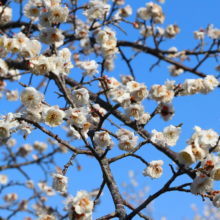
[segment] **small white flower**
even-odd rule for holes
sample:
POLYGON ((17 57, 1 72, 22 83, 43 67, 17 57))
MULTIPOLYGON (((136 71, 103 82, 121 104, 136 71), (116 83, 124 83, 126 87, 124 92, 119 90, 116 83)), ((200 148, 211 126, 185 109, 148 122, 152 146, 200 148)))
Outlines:
POLYGON ((57 218, 53 215, 41 214, 40 213, 39 218, 35 219, 36 220, 57 220, 57 218))
POLYGON ((188 145, 186 148, 178 153, 178 158, 179 162, 185 165, 186 165, 190 166, 191 164, 196 163, 196 159, 194 155, 193 156, 192 147, 191 145, 188 145))
POLYGON ((99 146, 103 148, 109 146, 110 148, 113 147, 113 143, 111 138, 109 134, 107 133, 109 132, 101 131, 103 132, 96 131, 94 136, 93 139, 95 143, 99 146))
POLYGON ((56 174, 52 173, 50 175, 53 179, 53 181, 52 188, 57 191, 62 192, 66 192, 67 190, 68 177, 66 177, 60 174, 56 174))
POLYGON ((214 90, 216 86, 217 87, 219 85, 219 81, 217 80, 215 76, 212 75, 208 75, 204 78, 203 82, 204 86, 208 93, 209 92, 210 92, 214 90))
POLYGON ((219 137, 217 133, 214 131, 212 130, 214 129, 210 129, 206 131, 206 130, 201 131, 200 134, 199 142, 201 145, 205 145, 209 147, 214 147, 216 144, 218 140, 218 136, 219 137))
POLYGON ((88 38, 89 36, 90 31, 85 27, 81 26, 78 26, 75 31, 75 34, 76 38, 88 38))
POLYGON ((149 113, 144 113, 140 119, 138 120, 138 124, 147 124, 147 123, 150 119, 151 117, 149 113))
POLYGON ((184 70, 183 69, 178 67, 174 65, 170 66, 168 66, 170 74, 170 75, 176 77, 174 76, 179 76, 180 74, 184 72, 184 70))
POLYGON ((210 173, 211 178, 212 178, 217 181, 219 181, 220 179, 220 164, 218 161, 214 166, 214 167, 210 173))
POLYGON ((213 197, 213 202, 212 200, 213 206, 214 206, 218 208, 220 207, 220 193, 219 193, 213 197))
POLYGON ((147 13, 152 17, 156 17, 161 15, 162 14, 162 10, 161 6, 158 5, 152 2, 148 2, 150 3, 146 3, 147 13))
POLYGON ((159 161, 154 161, 150 162, 149 166, 147 166, 147 167, 142 173, 145 177, 148 176, 152 178, 150 179, 157 179, 162 175, 163 169, 161 166, 165 163, 161 160, 157 160, 159 161))
POLYGON ((75 208, 75 212, 80 215, 81 214, 91 213, 93 208, 93 201, 91 197, 90 196, 87 191, 78 191, 76 197, 73 197, 72 206, 73 207, 75 208))
POLYGON ((167 141, 162 132, 157 132, 155 129, 150 132, 152 132, 151 139, 152 142, 159 145, 165 147, 163 146, 167 146, 167 141))
POLYGON ((176 34, 178 34, 180 31, 180 27, 179 29, 178 25, 174 24, 176 25, 167 25, 165 32, 165 37, 168 38, 172 39, 175 38, 176 34))
POLYGON ((21 157, 25 157, 33 151, 33 147, 29 144, 23 144, 22 146, 18 148, 18 152, 21 157))
POLYGON ((123 8, 119 8, 119 15, 122 17, 127 17, 131 15, 132 13, 132 9, 130 5, 128 5, 123 8))
POLYGON ((11 91, 6 93, 5 96, 8 101, 14 101, 18 100, 19 96, 18 90, 11 90, 11 91))
POLYGON ((159 113, 165 122, 166 121, 171 120, 175 113, 174 107, 173 107, 172 103, 167 103, 162 105, 159 113))
POLYGON ((150 88, 149 93, 150 98, 158 102, 163 100, 165 96, 167 91, 167 87, 163 85, 158 85, 156 84, 154 85, 150 88))
POLYGON ((2 174, 0 174, 0 184, 4 185, 5 184, 8 182, 8 177, 6 175, 2 174))
POLYGON ((50 13, 49 19, 51 23, 57 23, 55 22, 62 23, 66 22, 66 21, 69 14, 69 10, 67 6, 63 7, 58 5, 59 6, 49 7, 48 9, 49 15, 50 13))
POLYGON ((121 136, 119 141, 118 146, 120 150, 123 150, 128 152, 136 147, 138 143, 138 136, 134 136, 133 132, 132 134, 128 135, 125 135, 121 136))
POLYGON ((144 113, 144 106, 142 105, 134 104, 126 108, 125 109, 125 113, 128 117, 132 117, 136 120, 139 120, 142 116, 144 113))
POLYGON ((27 182, 26 180, 26 184, 27 188, 32 189, 34 189, 34 181, 32 180, 28 180, 27 182))
POLYGON ((83 88, 75 90, 74 89, 73 99, 74 103, 79 107, 82 107, 83 105, 87 105, 89 101, 89 93, 87 89, 83 88))
POLYGON ((204 39, 205 35, 205 31, 201 28, 199 31, 195 31, 193 32, 194 36, 194 38, 199 40, 204 39))
POLYGON ((94 74, 95 76, 95 73, 99 73, 99 71, 97 69, 99 65, 95 63, 97 62, 94 60, 90 60, 92 61, 88 61, 82 62, 81 66, 80 66, 82 70, 85 70, 85 72, 83 72, 84 77, 85 76, 89 75, 91 78, 94 74))
POLYGON ((31 109, 37 109, 39 106, 41 102, 41 100, 45 99, 44 98, 44 95, 35 89, 36 88, 31 87, 27 87, 23 90, 22 91, 20 95, 20 100, 23 105, 31 109))
POLYGON ((181 132, 181 127, 176 127, 172 125, 169 126, 164 128, 163 133, 164 138, 168 141, 167 142, 168 146, 172 146, 172 147, 176 145, 176 143, 179 138, 179 136, 181 132))
POLYGON ((47 144, 43 142, 35 141, 33 145, 34 148, 41 153, 44 153, 42 152, 46 151, 47 147, 47 144))
POLYGON ((191 193, 196 195, 202 192, 210 191, 212 189, 213 185, 213 179, 203 175, 199 175, 201 176, 198 176, 194 179, 192 185, 191 183, 190 189, 191 193))
POLYGON ((87 121, 86 114, 87 116, 88 112, 86 108, 72 108, 70 107, 69 109, 65 111, 66 117, 70 117, 71 118, 67 120, 67 124, 70 125, 74 125, 78 127, 83 127, 83 126, 87 121))
POLYGON ((54 106, 46 108, 44 108, 42 113, 45 123, 46 124, 51 127, 56 127, 62 124, 63 122, 63 118, 65 117, 65 113, 61 110, 59 110, 59 106, 57 105, 54 106))

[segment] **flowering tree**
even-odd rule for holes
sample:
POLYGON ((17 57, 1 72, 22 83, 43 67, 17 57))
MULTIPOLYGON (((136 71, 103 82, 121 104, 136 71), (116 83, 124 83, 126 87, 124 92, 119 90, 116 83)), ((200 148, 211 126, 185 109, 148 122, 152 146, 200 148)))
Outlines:
MULTIPOLYGON (((20 8, 19 20, 12 20, 11 1, 2 0, 0 7, 0 98, 4 95, 8 101, 20 100, 21 106, 15 113, 9 112, 1 116, 0 125, 0 143, 4 156, 0 171, 1 192, 14 187, 24 186, 33 193, 28 199, 25 195, 20 201, 16 193, 6 193, 3 198, 6 204, 1 205, 0 219, 17 219, 21 211, 28 213, 24 219, 53 220, 59 219, 82 220, 91 219, 94 209, 98 207, 104 186, 108 189, 115 208, 112 212, 97 219, 103 220, 117 217, 121 220, 128 220, 138 216, 147 220, 152 219, 142 212, 156 198, 167 192, 176 191, 198 195, 211 201, 215 207, 220 207, 220 191, 213 189, 214 181, 220 181, 220 161, 216 153, 220 151, 220 136, 212 129, 204 130, 197 126, 193 127, 195 131, 186 142, 187 146, 177 153, 170 148, 176 146, 181 133, 182 124, 166 126, 161 133, 155 129, 150 132, 145 127, 158 113, 168 124, 175 112, 172 103, 174 97, 195 95, 199 93, 212 97, 211 92, 219 86, 218 76, 205 74, 197 69, 212 55, 218 60, 219 48, 220 30, 210 25, 206 28, 194 32, 194 36, 200 43, 193 49, 178 51, 176 47, 162 49, 164 41, 168 41, 179 35, 180 29, 176 23, 163 27, 165 16, 161 5, 162 1, 145 3, 135 13, 130 5, 125 5, 124 0, 113 0, 112 3, 104 0, 93 0, 81 5, 76 0, 66 3, 59 0, 30 0, 24 4, 20 1, 15 1, 20 8), (159 190, 140 202, 135 207, 123 198, 110 165, 131 156, 147 167, 141 172, 145 178, 158 179, 162 176, 164 162, 158 154, 158 160, 146 161, 145 157, 137 152, 146 145, 151 145, 168 157, 178 166, 176 171, 170 163, 171 175, 159 190), (171 77, 178 76, 184 72, 189 72, 199 77, 195 79, 187 79, 177 85, 174 80, 168 80, 163 84, 152 84, 148 90, 143 82, 137 82, 131 62, 139 57, 147 54, 157 58, 157 62, 151 66, 150 71, 162 62, 170 63, 169 70, 171 77), (88 192, 81 188, 76 192, 68 192, 68 181, 73 177, 67 172, 75 162, 81 170, 77 157, 84 155, 85 160, 91 158, 97 161, 103 178, 98 189, 88 192), (40 167, 45 175, 45 180, 35 183, 23 168, 33 164, 40 167), (125 34, 127 26, 140 33, 135 42, 117 39, 116 31, 125 34), (61 196, 66 197, 64 211, 61 211, 61 203, 53 207, 46 205, 47 198, 55 195, 56 190, 61 196), (118 75, 114 64, 120 57, 130 70, 130 75, 118 75), (7 173, 9 169, 15 169, 27 179, 24 184, 18 179, 8 180, 7 173), (30 134, 36 139, 32 145, 26 143, 15 149, 16 140, 21 134, 25 141, 30 138, 30 134), (37 131, 46 134, 49 138, 50 152, 46 152, 48 145, 44 140, 38 141, 39 136, 34 136, 37 131), (55 156, 68 151, 72 153, 62 163, 57 164, 55 156), (16 89, 9 90, 6 83, 19 81, 20 95, 16 89), (173 182, 182 175, 192 178, 190 182, 184 181, 178 186, 173 182), (158 105, 150 114, 144 104, 154 102, 158 105), (192 67, 187 66, 185 62, 195 56, 198 62, 192 67), (128 57, 124 51, 124 47, 133 49, 132 56, 128 57), (32 86, 36 77, 42 80, 36 88, 32 86), (74 74, 76 68, 82 76, 79 82, 74 74), (48 166, 55 166, 55 173, 48 174, 48 166), (116 147, 122 153, 109 157, 116 147), (39 91, 47 80, 49 80, 43 93, 39 91), (212 42, 208 46, 204 41, 205 35, 212 42), (111 70, 115 77, 109 77, 105 74, 111 70), (59 99, 55 100, 50 98, 54 92, 59 99), (30 209, 27 204, 33 200, 36 200, 30 209), (29 83, 24 83, 23 77, 29 77, 29 83), (136 15, 136 20, 130 19, 132 13, 136 15), (54 82, 56 87, 51 88, 49 82, 54 82), (52 185, 47 183, 48 178, 53 180, 52 185), (64 131, 67 137, 61 137, 64 131)), ((215 69, 220 72, 220 65, 215 69)))

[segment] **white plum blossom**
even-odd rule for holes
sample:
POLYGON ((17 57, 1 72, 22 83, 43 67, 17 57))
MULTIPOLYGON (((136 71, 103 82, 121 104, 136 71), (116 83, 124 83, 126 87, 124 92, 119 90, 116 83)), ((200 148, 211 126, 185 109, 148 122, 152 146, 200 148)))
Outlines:
POLYGON ((210 129, 208 130, 204 130, 200 132, 200 133, 199 143, 202 145, 210 147, 214 147, 216 144, 218 140, 218 136, 219 137, 217 133, 214 131, 212 130, 214 129, 210 129))
POLYGON ((179 162, 185 165, 186 165, 190 166, 191 164, 196 163, 196 159, 192 151, 192 146, 190 145, 189 144, 186 148, 178 153, 178 158, 179 162))
POLYGON ((213 179, 211 178, 201 174, 202 175, 197 176, 193 181, 193 182, 190 187, 190 189, 191 193, 196 195, 202 192, 210 191, 212 189, 213 185, 213 179))
POLYGON ((150 114, 148 113, 144 113, 140 119, 138 120, 138 124, 147 124, 148 122, 151 118, 150 114))
POLYGON ((11 90, 10 92, 6 92, 5 95, 6 99, 9 101, 14 101, 18 100, 19 96, 18 90, 11 90))
POLYGON ((94 74, 95 76, 95 73, 99 73, 99 71, 97 69, 99 65, 95 63, 97 62, 94 60, 90 60, 92 61, 86 61, 81 63, 81 66, 80 66, 82 70, 85 70, 85 72, 83 72, 83 76, 85 76, 89 75, 91 78, 94 74))
POLYGON ((50 175, 53 179, 53 181, 52 188, 57 191, 62 192, 66 192, 67 190, 68 177, 66 177, 60 174, 56 174, 52 173, 50 175))
POLYGON ((213 197, 213 199, 212 203, 215 207, 219 208, 220 206, 220 193, 219 193, 213 197))
POLYGON ((73 99, 74 103, 79 107, 82 107, 83 105, 87 105, 89 101, 89 93, 87 89, 83 88, 79 89, 74 90, 73 99))
POLYGON ((63 119, 65 116, 65 115, 64 111, 60 110, 58 105, 55 105, 55 106, 44 108, 42 114, 44 120, 46 125, 50 126, 51 127, 55 127, 59 126, 63 123, 63 119))
POLYGON ((155 129, 151 131, 152 133, 151 138, 150 140, 154 143, 164 147, 165 146, 167 146, 167 141, 162 132, 157 132, 155 129))
POLYGON ((162 175, 163 169, 161 166, 165 163, 161 160, 156 160, 158 161, 154 161, 150 162, 146 169, 141 173, 146 177, 147 176, 151 177, 151 179, 157 179, 162 175))
POLYGON ((32 180, 27 180, 29 181, 25 181, 27 182, 25 183, 27 187, 27 188, 32 189, 34 189, 34 181, 32 180))
POLYGON ((210 174, 211 178, 217 181, 219 181, 220 179, 220 163, 218 162, 213 166, 215 167, 211 170, 210 174))
POLYGON ((147 12, 151 17, 155 17, 163 15, 162 14, 162 10, 161 6, 158 5, 152 2, 148 2, 150 3, 146 3, 147 12))
MULTIPOLYGON (((209 92, 213 91, 215 88, 216 87, 219 85, 219 81, 217 80, 215 76, 211 75, 208 75, 204 78, 203 83, 206 91, 209 92)), ((205 92, 204 94, 206 94, 205 92)))
POLYGON ((171 120, 175 113, 174 107, 173 107, 172 103, 166 103, 161 106, 159 114, 160 114, 164 121, 166 121, 171 120))
POLYGON ((167 25, 165 32, 165 37, 167 38, 171 38, 171 39, 175 38, 176 34, 178 34, 180 31, 180 27, 179 29, 178 25, 174 24, 175 25, 167 25))
POLYGON ((13 120, 13 115, 12 113, 8 113, 3 120, 0 120, 0 147, 3 143, 4 145, 8 140, 11 135, 12 129, 13 128, 15 128, 19 126, 19 122, 15 120, 13 120))
POLYGON ((20 98, 21 103, 25 106, 31 109, 37 109, 41 103, 41 102, 44 98, 44 95, 35 89, 36 88, 31 87, 27 87, 21 91, 20 98))
POLYGON ((163 135, 167 142, 168 146, 172 146, 171 147, 175 146, 181 132, 181 127, 176 127, 172 125, 169 126, 164 128, 163 133, 163 135))
POLYGON ((120 150, 123 150, 128 152, 136 147, 138 143, 138 136, 134 136, 134 134, 129 134, 131 135, 125 135, 121 136, 119 141, 118 146, 120 150))
POLYGON ((90 31, 85 27, 79 26, 78 26, 75 31, 77 32, 75 34, 77 38, 88 38, 89 36, 90 31))
POLYGON ((44 153, 42 152, 46 151, 47 147, 47 144, 43 142, 35 141, 33 145, 34 148, 41 153, 44 153))
POLYGON ((66 117, 69 117, 68 121, 67 119, 67 124, 70 125, 74 125, 78 127, 81 127, 82 129, 83 126, 87 121, 86 115, 88 114, 88 110, 87 109, 82 107, 83 108, 72 108, 70 107, 69 109, 65 111, 66 117))
POLYGON ((132 9, 130 5, 128 5, 123 8, 119 8, 119 15, 122 17, 127 17, 131 15, 132 13, 132 9))
POLYGON ((0 174, 0 184, 4 185, 5 184, 8 182, 8 178, 7 175, 3 174, 0 174))
POLYGON ((151 16, 150 15, 148 12, 147 8, 146 7, 142 7, 138 9, 137 12, 137 17, 144 20, 149 20, 151 16))
POLYGON ((57 5, 59 6, 49 7, 48 13, 49 11, 49 19, 51 23, 57 23, 55 22, 62 23, 66 22, 69 12, 69 11, 68 7, 64 7, 57 5))
POLYGON ((25 157, 24 158, 28 155, 33 151, 33 147, 29 144, 23 144, 22 146, 18 148, 18 153, 21 157, 25 157))
POLYGON ((125 113, 128 117, 132 117, 136 120, 140 120, 140 119, 144 113, 144 106, 142 105, 134 104, 132 105, 128 106, 130 107, 125 108, 125 113))
POLYGON ((93 139, 95 143, 99 146, 103 148, 108 146, 108 147, 112 148, 113 147, 113 143, 111 138, 108 132, 104 131, 100 132, 98 131, 96 131, 94 136, 93 139))
POLYGON ((184 70, 183 69, 178 67, 174 65, 170 66, 168 66, 170 74, 170 75, 176 77, 174 76, 179 76, 180 74, 184 72, 184 70))
POLYGON ((77 217, 75 218, 82 220, 91 219, 92 212, 93 206, 93 201, 91 197, 87 191, 83 190, 84 191, 78 191, 76 197, 74 197, 71 195, 68 197, 64 203, 66 204, 64 210, 69 211, 69 218, 71 219, 73 215, 77 217))
POLYGON ((57 218, 53 215, 44 214, 40 214, 39 216, 40 217, 34 220, 57 220, 57 218))
POLYGON ((204 39, 205 35, 205 32, 202 27, 199 31, 195 31, 193 32, 194 36, 194 38, 200 40, 204 39))

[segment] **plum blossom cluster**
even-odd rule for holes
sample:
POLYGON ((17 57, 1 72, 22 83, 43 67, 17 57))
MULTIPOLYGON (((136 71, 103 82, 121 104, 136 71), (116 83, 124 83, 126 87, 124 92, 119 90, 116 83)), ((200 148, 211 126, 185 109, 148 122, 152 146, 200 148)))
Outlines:
POLYGON ((137 10, 136 21, 136 28, 140 29, 140 34, 145 38, 147 38, 151 36, 158 38, 164 37, 172 39, 173 38, 180 32, 180 29, 177 24, 171 25, 167 25, 166 29, 165 29, 159 26, 155 27, 155 24, 163 24, 165 20, 165 15, 162 10, 161 6, 155 3, 151 2, 147 3, 146 2, 146 7, 142 7, 137 10), (144 25, 145 21, 150 20, 150 18, 152 23, 154 24, 148 26, 144 25))
POLYGON ((36 75, 46 75, 50 73, 51 72, 59 76, 59 75, 63 74, 64 75, 68 75, 73 67, 71 60, 71 53, 68 48, 64 48, 60 50, 59 50, 57 55, 53 54, 51 56, 51 52, 50 51, 46 51, 42 54, 33 58, 27 59, 28 63, 28 66, 31 72, 36 75))
POLYGON ((207 130, 204 130, 197 126, 194 127, 195 132, 192 134, 191 138, 186 141, 187 145, 187 147, 183 150, 178 153, 178 157, 180 162, 184 164, 189 166, 197 162, 197 160, 202 161, 203 161, 203 159, 209 155, 209 149, 214 148, 212 152, 218 152, 220 149, 218 145, 219 136, 218 135, 215 131, 211 129, 207 130))
POLYGON ((102 56, 104 57, 104 59, 114 56, 115 53, 118 53, 117 43, 116 34, 115 32, 110 29, 110 28, 106 26, 103 30, 101 30, 96 34, 95 39, 96 37, 96 42, 100 44, 102 56))
POLYGON ((25 58, 32 57, 39 55, 42 46, 40 42, 37 40, 28 38, 24 33, 20 32, 16 34, 14 34, 12 38, 7 37, 6 35, 2 35, 0 38, 0 46, 1 50, 2 48, 6 51, 5 56, 8 53, 18 54, 25 58))
POLYGON ((165 147, 166 146, 171 146, 171 147, 175 146, 179 138, 179 136, 181 132, 181 126, 175 126, 171 125, 169 126, 164 128, 163 132, 158 132, 154 129, 153 131, 152 129, 151 142, 152 142, 157 145, 165 147))
POLYGON ((128 152, 132 150, 137 146, 139 137, 137 136, 132 132, 126 129, 119 129, 116 133, 119 140, 118 146, 120 150, 123 150, 128 152))
POLYGON ((106 17, 108 16, 111 6, 112 5, 107 4, 100 0, 96 0, 98 1, 90 1, 87 6, 89 8, 85 10, 84 9, 83 15, 87 17, 89 20, 94 21, 95 19, 102 20, 106 17))
POLYGON ((74 197, 71 195, 67 198, 65 202, 65 206, 64 210, 69 212, 69 219, 72 219, 74 215, 76 217, 74 218, 81 220, 90 219, 92 218, 93 202, 93 201, 90 195, 87 191, 83 190, 82 191, 78 191, 76 197, 74 197))

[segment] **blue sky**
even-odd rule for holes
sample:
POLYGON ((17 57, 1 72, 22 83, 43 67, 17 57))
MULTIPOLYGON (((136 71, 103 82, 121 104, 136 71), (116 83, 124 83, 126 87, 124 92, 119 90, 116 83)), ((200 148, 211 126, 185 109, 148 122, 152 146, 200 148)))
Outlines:
MULTIPOLYGON (((205 28, 210 24, 214 24, 214 27, 220 28, 220 21, 219 12, 220 2, 216 0, 209 1, 205 0, 166 0, 162 7, 166 17, 163 27, 169 24, 177 23, 181 29, 180 33, 172 40, 168 40, 161 44, 161 49, 166 50, 175 45, 179 50, 195 48, 199 41, 193 38, 193 31, 198 30, 202 27, 205 28)), ((162 131, 164 127, 171 125, 177 125, 183 122, 182 132, 176 146, 171 149, 177 152, 186 147, 185 141, 189 138, 193 132, 193 127, 196 125, 206 129, 212 128, 219 133, 220 123, 219 109, 220 93, 218 87, 215 91, 207 95, 198 95, 174 98, 173 104, 175 109, 175 115, 171 121, 165 122, 158 115, 145 127, 149 132, 154 129, 162 131)), ((129 181, 128 171, 133 170, 138 172, 138 185, 137 190, 142 189, 145 184, 150 186, 149 196, 161 188, 172 175, 168 164, 173 162, 160 152, 150 145, 146 145, 137 153, 148 161, 162 159, 165 163, 163 167, 164 171, 161 178, 153 181, 149 178, 143 177, 141 173, 145 167, 140 161, 133 158, 129 158, 113 163, 111 167, 113 174, 121 192, 124 191, 120 183, 129 181)), ((153 213, 154 219, 159 220, 162 216, 166 216, 169 220, 180 219, 186 217, 193 218, 193 213, 190 207, 190 203, 196 203, 202 210, 203 204, 202 199, 191 194, 174 192, 165 194, 158 198, 154 203, 155 212, 153 213)), ((131 63, 138 82, 144 82, 148 88, 154 84, 163 84, 168 79, 176 80, 177 83, 182 83, 187 78, 198 78, 191 73, 185 73, 176 78, 170 76, 167 68, 168 64, 164 62, 160 62, 160 67, 156 66, 151 73, 149 70, 150 66, 157 61, 154 57, 144 54, 138 56, 131 63)), ((76 194, 77 190, 85 190, 90 191, 99 187, 102 181, 102 174, 99 166, 95 159, 79 155, 77 159, 82 167, 82 171, 77 171, 75 162, 74 166, 69 168, 66 175, 69 177, 69 191, 72 195, 76 194)), ((110 195, 106 186, 104 187, 104 194, 101 198, 101 204, 97 206, 97 210, 93 215, 94 219, 114 211, 114 206, 110 195)), ((123 24, 122 26, 128 34, 127 36, 115 27, 118 40, 136 41, 140 36, 139 31, 134 29, 131 25, 123 24)), ((18 142, 15 149, 24 143, 32 143, 36 140, 43 141, 47 138, 42 132, 36 130, 28 137, 26 141, 20 136, 15 136, 18 142)), ((129 69, 118 54, 115 63, 116 67, 113 72, 105 73, 109 76, 113 76, 118 79, 120 73, 129 74, 129 69)), ((53 91, 58 91, 53 82, 51 82, 46 96, 46 101, 52 105, 58 104, 63 108, 65 104, 60 98, 59 101, 53 91)), ((198 69, 207 74, 218 75, 214 68, 217 64, 215 58, 210 58, 198 69)), ((0 113, 4 114, 8 112, 13 111, 21 105, 19 101, 10 103, 3 98, 0 103, 0 113)), ((25 167, 31 178, 37 181, 44 178, 42 171, 36 166, 25 167)), ((134 21, 137 8, 145 6, 146 1, 141 0, 135 1, 129 0, 125 0, 126 4, 130 4, 133 9, 133 14, 127 20, 134 21)), ((55 157, 58 165, 63 167, 71 157, 71 153, 58 155, 55 157)), ((16 170, 8 170, 2 173, 8 174, 10 180, 26 181, 16 170)), ((31 194, 30 190, 25 190, 21 187, 15 187, 12 191, 18 191, 19 198, 27 198, 31 194)), ((61 201, 64 199, 57 196, 49 199, 47 204, 62 208, 61 201)), ((144 101, 145 111, 151 113, 157 105, 155 101, 144 101)), ((81 78, 81 70, 74 68, 69 76, 79 81, 81 78)), ((173 185, 178 185, 192 181, 186 176, 178 178, 173 185)), ((19 16, 18 5, 15 3, 11 3, 13 10, 13 20, 19 16)), ((117 143, 113 150, 109 152, 108 157, 112 157, 123 153, 117 149, 117 143)), ((15 81, 14 83, 8 83, 7 88, 23 90, 15 81)), ((60 137, 65 138, 65 131, 55 127, 52 131, 59 134, 60 137)), ((135 52, 129 48, 122 48, 128 58, 135 52)), ((193 57, 190 61, 185 61, 184 64, 192 67, 196 65, 196 61, 193 57)), ((32 86, 37 86, 42 78, 34 76, 32 86)), ((22 76, 21 83, 28 83, 30 76, 22 76)), ((106 122, 105 127, 115 132, 115 128, 106 122)), ((0 205, 3 204, 2 196, 13 189, 7 189, 3 193, 0 199, 0 205)), ((147 39, 147 46, 153 47, 153 43, 152 39, 147 39)), ((73 146, 83 146, 82 142, 72 142, 73 146)), ((11 219, 21 219, 27 214, 22 214, 11 219)), ((95 82, 90 90, 97 91, 96 83, 95 82)), ((214 188, 219 189, 220 184, 215 181, 214 188)), ((79 18, 84 18, 79 9, 78 14, 79 18)), ((205 42, 211 42, 206 36, 205 42)), ((48 147, 47 153, 51 151, 51 147, 48 147)), ((94 59, 94 56, 88 56, 87 58, 94 59)), ((79 4, 86 2, 80 0, 79 4)), ((97 62, 102 61, 98 57, 97 62)), ((49 177, 49 185, 51 181, 49 177)))

